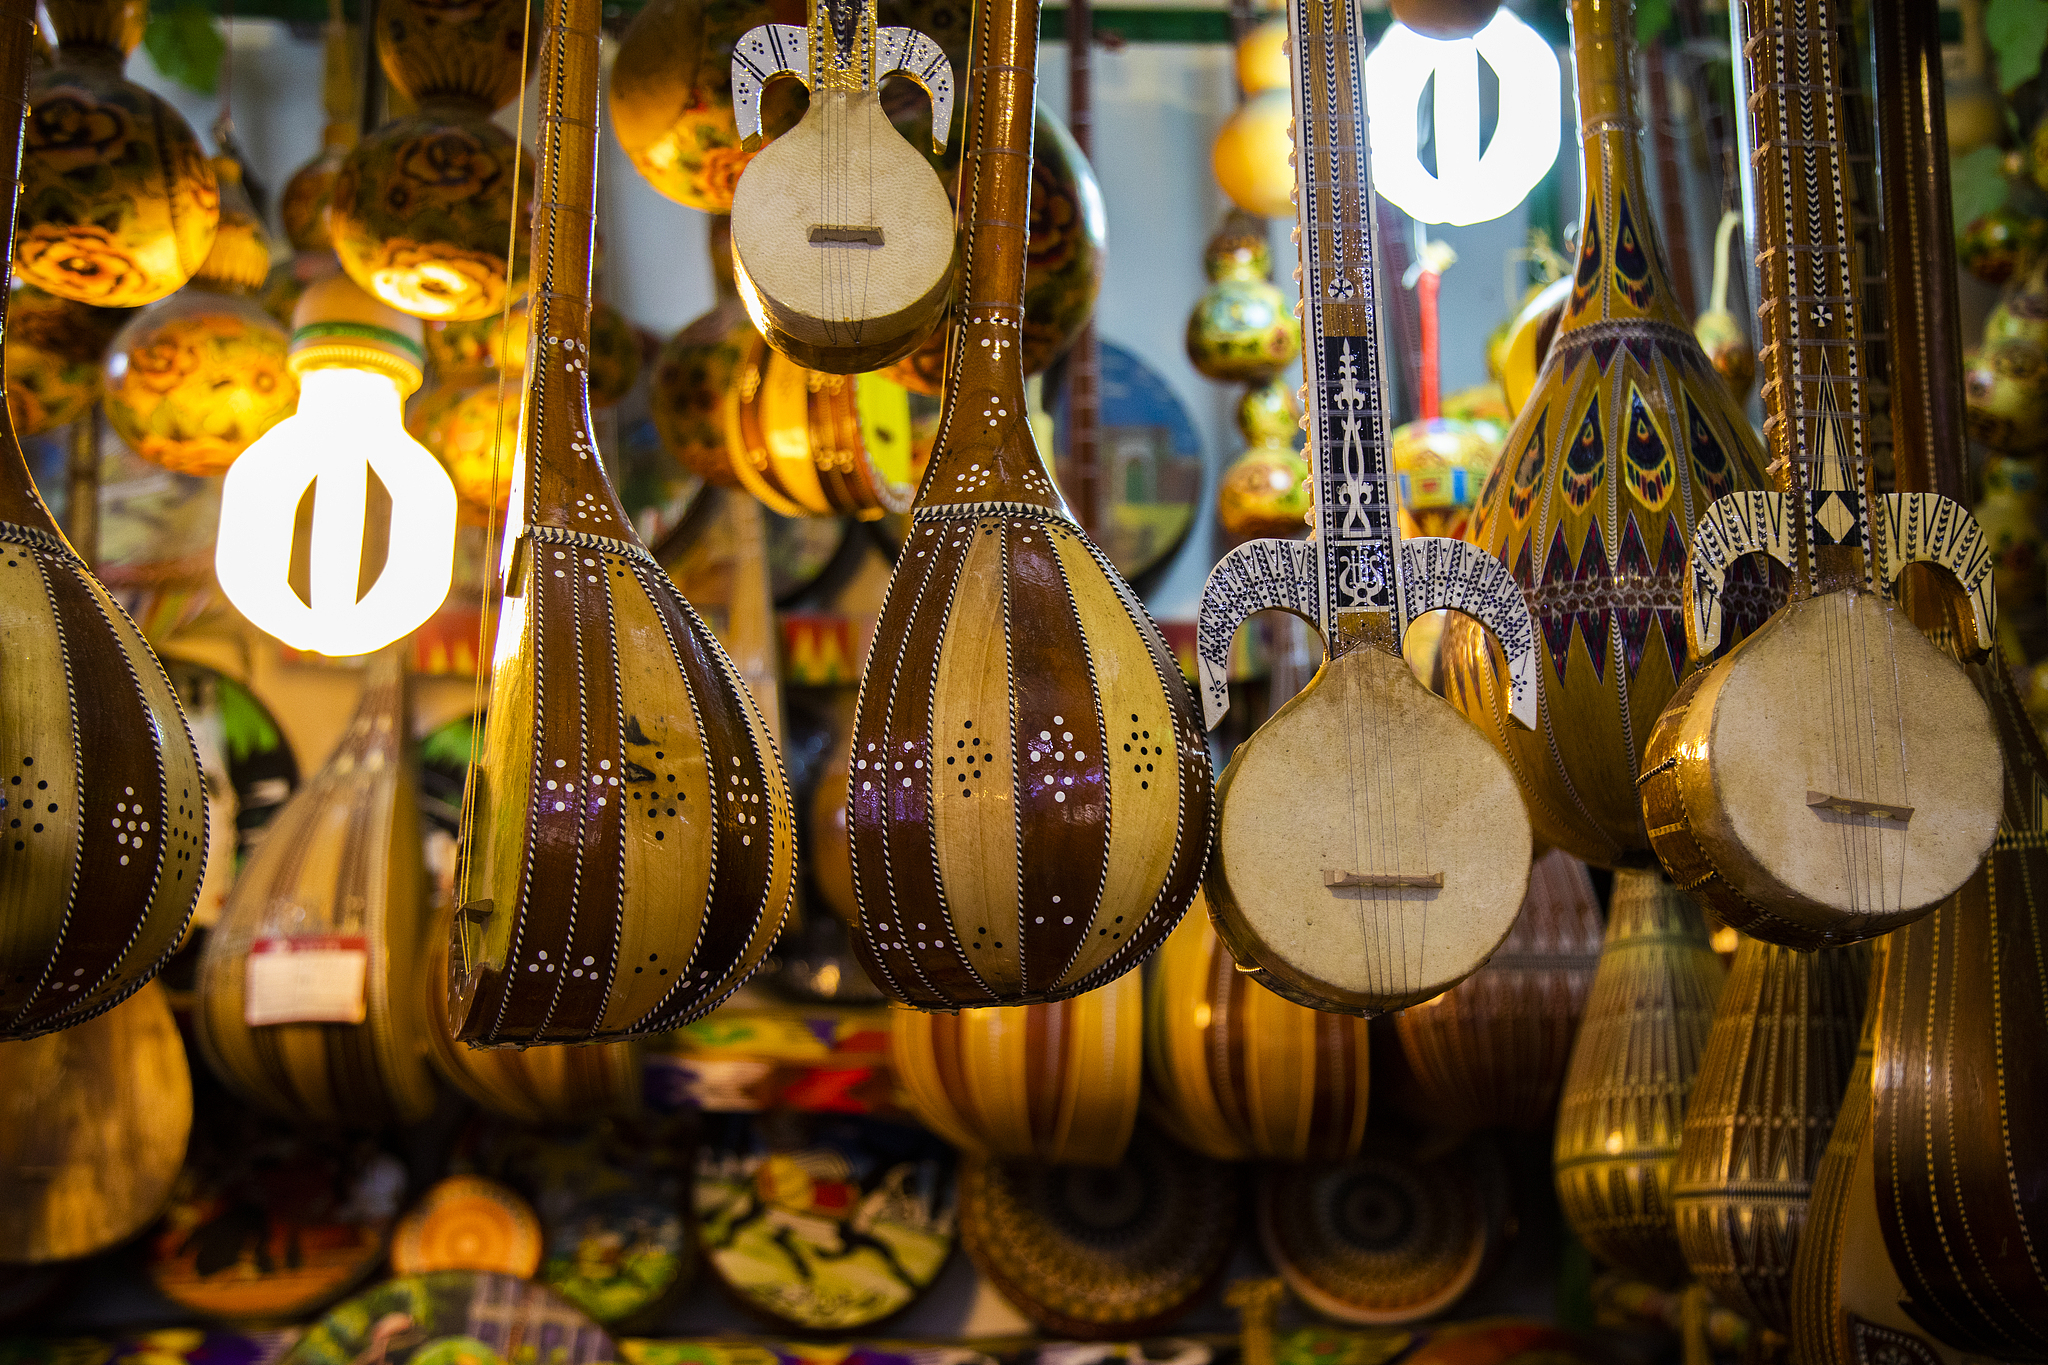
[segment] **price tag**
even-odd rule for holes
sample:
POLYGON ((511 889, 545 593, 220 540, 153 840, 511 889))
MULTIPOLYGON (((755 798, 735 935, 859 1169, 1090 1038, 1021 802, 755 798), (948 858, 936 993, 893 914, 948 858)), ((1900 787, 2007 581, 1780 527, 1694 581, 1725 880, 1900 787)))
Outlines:
POLYGON ((252 945, 245 967, 245 1022, 251 1027, 291 1023, 363 1023, 366 1017, 367 941, 361 935, 297 935, 259 937, 252 945))

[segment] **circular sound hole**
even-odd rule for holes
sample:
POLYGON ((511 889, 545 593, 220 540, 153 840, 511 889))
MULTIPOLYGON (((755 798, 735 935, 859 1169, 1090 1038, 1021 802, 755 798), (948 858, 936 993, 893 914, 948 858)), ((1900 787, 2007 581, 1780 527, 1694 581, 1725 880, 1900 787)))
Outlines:
POLYGON ((1071 1168, 1059 1171, 1055 1205, 1076 1234, 1096 1237, 1121 1232, 1140 1222, 1150 1204, 1148 1182, 1127 1165, 1110 1168, 1071 1168))

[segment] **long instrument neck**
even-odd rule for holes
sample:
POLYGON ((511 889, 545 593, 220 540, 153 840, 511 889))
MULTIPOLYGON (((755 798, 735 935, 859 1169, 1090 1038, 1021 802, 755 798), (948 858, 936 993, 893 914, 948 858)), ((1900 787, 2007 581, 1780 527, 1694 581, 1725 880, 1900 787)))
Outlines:
POLYGON ((1749 70, 1763 302, 1759 308, 1766 440, 1780 487, 1795 495, 1795 541, 1799 549, 1793 596, 1806 596, 1864 581, 1865 498, 1869 471, 1858 293, 1861 281, 1851 215, 1854 187, 1841 79, 1843 14, 1834 0, 1750 0, 1745 57, 1749 70))
POLYGON ((1023 289, 1029 233, 1028 210, 1033 147, 1038 0, 988 0, 974 10, 957 220, 963 242, 965 288, 954 306, 949 343, 946 388, 939 432, 918 500, 920 506, 998 502, 1022 503, 1072 515, 1046 472, 1029 425, 1021 349, 1024 320, 1023 289))
POLYGON ((809 24, 810 86, 814 96, 827 91, 849 94, 873 92, 875 85, 877 10, 875 0, 810 0, 809 24))
POLYGON ((1377 315, 1373 195, 1367 143, 1356 0, 1292 0, 1289 11, 1294 67, 1297 191, 1310 459, 1315 475, 1315 524, 1321 570, 1322 628, 1332 658, 1368 642, 1398 651, 1403 620, 1397 568, 1399 532, 1390 476, 1387 390, 1377 315))
MULTIPOLYGON (((599 0, 545 0, 540 50, 541 65, 537 202, 532 227, 533 272, 519 508, 523 524, 552 526, 612 539, 636 539, 604 472, 589 413, 588 378, 595 217, 599 54, 599 0)), ((499 440, 515 439, 511 431, 500 431, 499 440)))
MULTIPOLYGON (((4 339, 15 233, 15 206, 19 197, 23 131, 26 122, 29 57, 35 29, 33 0, 0 0, 0 197, 8 207, 4 226, 0 228, 0 241, 5 241, 5 259, 0 261, 0 339, 4 339)), ((0 407, 0 485, 0 520, 58 535, 58 527, 36 490, 10 414, 0 407)))

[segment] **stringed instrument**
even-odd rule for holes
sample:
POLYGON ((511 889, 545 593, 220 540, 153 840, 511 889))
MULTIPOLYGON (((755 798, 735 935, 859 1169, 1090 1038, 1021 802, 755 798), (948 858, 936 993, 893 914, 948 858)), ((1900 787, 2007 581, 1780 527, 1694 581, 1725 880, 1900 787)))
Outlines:
MULTIPOLYGON (((37 491, 12 426, 0 438, 0 652, 8 661, 0 686, 0 921, 0 1039, 26 1039, 84 1021, 122 1001, 153 977, 183 938, 198 897, 207 853, 206 789, 194 741, 162 665, 119 605, 62 533, 37 491)), ((13 240, 34 6, 8 0, 0 11, 0 184, 13 240)), ((0 274, 0 323, 8 291, 0 274)))
POLYGON ((404 663, 410 636, 374 657, 357 711, 330 759, 278 813, 238 877, 200 958, 195 1025, 199 1046, 214 1074, 251 1103, 301 1122, 362 1127, 417 1123, 432 1112, 436 1092, 420 1040, 425 1021, 422 982, 427 887, 404 663))
POLYGON ((935 170, 899 134, 880 105, 880 81, 893 75, 911 79, 931 98, 934 154, 943 154, 952 116, 954 72, 936 41, 910 28, 877 26, 876 0, 809 0, 808 26, 765 24, 746 33, 733 49, 731 80, 736 124, 745 150, 760 148, 762 89, 775 76, 796 76, 810 88, 810 104, 797 126, 774 140, 747 164, 732 195, 732 239, 736 281, 756 326, 774 348, 809 368, 843 374, 879 369, 914 351, 937 326, 953 287, 954 212, 935 170))
POLYGON ((1841 84, 1846 13, 1836 0, 1750 0, 1750 113, 1759 198, 1763 396, 1777 493, 1742 493, 1714 502, 1695 529, 1686 579, 1685 629, 1693 651, 1704 654, 1720 638, 1730 571, 1737 558, 1762 552, 1791 570, 1789 603, 1722 660, 1685 681, 1650 732, 1638 781, 1652 846, 1673 877, 1728 925, 1765 940, 1801 949, 1859 941, 1911 922, 1955 890, 1979 867, 1998 830, 2001 784, 1997 740, 1988 711, 1963 672, 1919 633, 1891 599, 1891 585, 1909 562, 1928 562, 1951 574, 1969 600, 1967 653, 1982 654, 1994 643, 1991 546, 1963 506, 1927 493, 1879 493, 1866 427, 1869 378, 1859 346, 1862 278, 1850 220, 1856 196, 1841 84))
POLYGON ((1507 650, 1519 722, 1536 721, 1536 631, 1507 568, 1466 542, 1401 535, 1376 300, 1377 243, 1362 97, 1357 0, 1293 0, 1289 12, 1295 65, 1296 145, 1309 457, 1315 473, 1313 540, 1251 540, 1228 553, 1209 574, 1200 609, 1196 640, 1205 720, 1213 727, 1227 710, 1230 642, 1246 617, 1272 607, 1303 617, 1322 631, 1329 658, 1313 679, 1239 748, 1220 779, 1218 849, 1206 883, 1212 918, 1235 959, 1269 989, 1311 1007, 1363 1014, 1407 1006, 1440 994, 1480 966, 1509 932, 1528 880, 1530 829, 1512 772, 1479 731, 1416 681, 1400 650, 1408 624, 1429 611, 1448 607, 1482 620, 1507 650))
POLYGON ((866 664, 853 734, 848 819, 859 913, 854 946, 871 980, 895 1000, 937 1010, 1060 999, 1087 991, 1135 967, 1184 914, 1209 853, 1212 803, 1209 758, 1177 662, 1140 601, 1075 521, 1035 447, 1023 383, 1024 289, 1037 43, 1037 0, 995 0, 975 13, 960 202, 968 274, 953 322, 940 427, 866 664))
POLYGON ((468 849, 450 957, 449 1025, 460 1040, 479 1045, 607 1040, 664 1031, 704 1014, 752 974, 778 931, 792 894, 794 811, 768 723, 725 651, 637 536, 602 466, 587 399, 599 69, 597 0, 550 0, 542 40, 541 207, 532 229, 537 282, 531 305, 524 418, 483 754, 470 775, 468 849))
MULTIPOLYGON (((1651 210, 1636 102, 1635 8, 1631 0, 1573 0, 1570 11, 1585 188, 1580 239, 1563 309, 1538 377, 1480 494, 1467 535, 1510 569, 1539 625, 1539 725, 1533 732, 1512 724, 1505 663, 1477 627, 1456 613, 1446 619, 1441 654, 1445 695, 1489 736, 1514 766, 1537 838, 1598 867, 1648 867, 1655 863, 1636 786, 1647 731, 1693 663, 1682 622, 1686 545, 1701 507, 1724 494, 1765 487, 1758 443, 1746 417, 1704 355, 1675 293, 1651 210)), ((1750 599, 1734 611, 1737 636, 1769 615, 1769 584, 1744 566, 1750 599)))

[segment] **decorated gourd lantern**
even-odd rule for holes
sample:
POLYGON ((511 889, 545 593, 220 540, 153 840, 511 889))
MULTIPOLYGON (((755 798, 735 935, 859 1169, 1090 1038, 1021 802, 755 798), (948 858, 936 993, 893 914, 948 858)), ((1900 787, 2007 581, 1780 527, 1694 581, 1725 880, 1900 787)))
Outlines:
POLYGON ((506 509, 520 436, 521 401, 529 321, 524 303, 504 315, 474 321, 430 324, 425 328, 425 346, 434 382, 407 407, 406 429, 442 463, 456 489, 462 520, 479 526, 506 509))
POLYGON ((105 349, 126 318, 124 313, 63 299, 26 284, 16 284, 7 314, 8 329, 5 379, 7 408, 18 437, 25 438, 49 432, 84 415, 101 393, 105 349))
POLYGON ((260 220, 241 185, 241 167, 224 157, 216 162, 222 201, 220 225, 208 257, 187 287, 134 315, 113 339, 106 358, 105 409, 110 426, 135 452, 149 461, 186 474, 219 475, 256 439, 295 410, 299 385, 287 363, 288 333, 253 297, 268 273, 269 253, 260 220))
POLYGON ((652 419, 663 446, 684 469, 710 483, 735 487, 739 479, 729 459, 723 414, 726 394, 757 334, 738 294, 731 253, 729 216, 715 215, 710 222, 709 251, 716 297, 712 308, 687 324, 665 343, 655 358, 649 394, 652 419))
MULTIPOLYGON (((1445 628, 1442 656, 1449 698, 1492 739, 1516 771, 1537 839, 1598 866, 1654 864, 1635 783, 1643 740, 1693 662, 1687 648, 1681 603, 1692 524, 1709 504, 1730 492, 1767 489, 1757 437, 1701 349, 1675 295, 1650 214, 1633 96, 1634 6, 1574 0, 1571 10, 1588 191, 1571 293, 1534 391, 1520 411, 1500 461, 1480 494, 1469 537, 1509 567, 1539 628, 1540 715, 1533 731, 1511 722, 1506 661, 1471 619, 1453 613, 1445 628)), ((1732 614, 1738 633, 1768 616, 1762 591, 1732 614)))
POLYGON ((1392 442, 1404 534, 1420 536, 1461 536, 1484 481, 1499 460, 1498 427, 1451 417, 1435 417, 1404 424, 1394 430, 1392 442))
POLYGON ((220 206, 214 171, 186 120, 159 96, 123 78, 121 65, 141 37, 148 10, 143 0, 58 0, 46 7, 58 40, 57 63, 32 81, 16 221, 15 262, 20 279, 58 296, 99 306, 134 307, 154 302, 184 285, 206 257, 216 228, 220 206))
MULTIPOLYGON (((756 153, 742 149, 732 104, 731 69, 733 47, 751 28, 774 22, 802 25, 806 14, 799 0, 655 0, 640 10, 621 40, 610 74, 609 101, 612 126, 629 160, 657 191, 681 204, 712 214, 729 214, 738 177, 756 153)), ((801 113, 803 96, 797 81, 771 84, 763 101, 763 129, 771 137, 792 127, 801 113)))
POLYGON ((1195 368, 1209 379, 1260 385, 1274 377, 1301 354, 1301 330, 1284 294, 1271 282, 1272 262, 1264 224, 1243 210, 1234 210, 1206 247, 1204 265, 1212 286, 1200 296, 1188 320, 1185 349, 1195 368))
POLYGON ((1287 25, 1283 19, 1270 19, 1251 30, 1238 44, 1235 63, 1238 80, 1245 97, 1218 133, 1212 147, 1212 170, 1222 190, 1242 212, 1261 217, 1291 217, 1294 177, 1289 161, 1293 149, 1290 131, 1293 116, 1289 59, 1286 53, 1287 25))
POLYGON ((1295 446, 1299 419, 1292 391, 1284 379, 1277 378, 1246 392, 1236 407, 1237 425, 1248 447, 1225 471, 1218 485, 1218 519, 1225 532, 1238 539, 1297 536, 1305 532, 1314 497, 1309 463, 1295 446))
POLYGON ((417 112, 391 121, 361 141, 344 163, 332 189, 328 223, 343 267, 368 293, 399 310, 428 320, 475 320, 493 315, 526 292, 529 272, 528 234, 508 231, 508 224, 528 221, 533 201, 533 157, 522 155, 514 138, 492 121, 492 113, 519 94, 526 6, 513 0, 485 0, 443 7, 424 0, 388 0, 377 12, 378 50, 391 84, 419 105, 417 112))
POLYGON ((292 249, 301 253, 332 251, 333 240, 326 213, 342 167, 359 138, 356 50, 348 25, 341 18, 338 4, 332 5, 323 38, 323 100, 326 116, 320 153, 290 176, 278 200, 279 219, 292 249))

